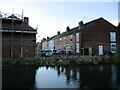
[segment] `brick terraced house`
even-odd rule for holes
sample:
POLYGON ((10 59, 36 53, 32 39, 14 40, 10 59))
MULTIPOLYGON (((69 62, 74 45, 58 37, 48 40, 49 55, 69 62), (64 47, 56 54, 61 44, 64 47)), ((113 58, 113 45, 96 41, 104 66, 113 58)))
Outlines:
POLYGON ((120 49, 119 49, 120 47, 118 43, 119 42, 118 39, 118 31, 117 27, 112 24, 106 20, 101 17, 97 19, 84 24, 83 21, 79 22, 77 27, 76 27, 72 29, 71 30, 68 26, 66 29, 66 31, 60 34, 60 32, 57 33, 59 34, 55 37, 54 41, 55 39, 54 44, 55 42, 55 47, 60 53, 64 51, 66 53, 71 52, 71 54, 88 55, 103 55, 109 53, 107 54, 112 53, 117 53, 120 49))
POLYGON ((2 34, 2 57, 5 58, 3 57, 11 58, 22 57, 20 58, 25 57, 31 57, 35 56, 36 40, 36 36, 37 30, 33 28, 30 26, 29 25, 29 18, 27 17, 22 18, 18 18, 16 15, 12 14, 12 15, 5 17, 1 15, 0 20, 2 20, 2 26, 0 30, 0 31, 2 34))

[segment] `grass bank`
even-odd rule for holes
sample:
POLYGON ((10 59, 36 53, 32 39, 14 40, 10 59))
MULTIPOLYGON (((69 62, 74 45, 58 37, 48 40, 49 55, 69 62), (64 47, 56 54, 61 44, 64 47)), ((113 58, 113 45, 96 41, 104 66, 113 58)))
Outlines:
POLYGON ((2 60, 2 64, 3 66, 8 65, 18 65, 16 66, 21 65, 25 65, 40 66, 58 66, 73 65, 88 64, 109 64, 107 63, 111 64, 116 63, 120 63, 120 55, 116 55, 112 56, 60 56, 44 57, 40 57, 26 58, 20 59, 22 58, 13 58, 15 59, 3 58, 2 60))

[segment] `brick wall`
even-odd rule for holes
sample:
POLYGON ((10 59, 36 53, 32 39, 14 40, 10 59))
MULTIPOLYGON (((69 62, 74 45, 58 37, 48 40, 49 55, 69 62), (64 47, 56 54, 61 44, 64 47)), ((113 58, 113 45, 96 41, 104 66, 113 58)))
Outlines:
MULTIPOLYGON (((68 45, 72 46, 73 50, 72 49, 74 55, 75 54, 79 54, 79 55, 83 54, 84 49, 88 51, 89 55, 90 54, 89 49, 93 48, 92 49, 93 56, 94 55, 96 55, 97 54, 98 56, 99 46, 103 46, 103 51, 105 55, 105 52, 111 52, 111 44, 112 42, 110 41, 110 32, 116 32, 116 42, 113 42, 114 43, 116 43, 117 45, 117 50, 120 50, 120 46, 117 43, 118 43, 118 38, 119 37, 117 36, 120 36, 120 32, 119 31, 119 35, 118 34, 118 31, 116 27, 111 24, 107 21, 102 18, 99 19, 93 22, 95 23, 92 23, 91 21, 90 26, 85 26, 89 28, 87 28, 79 32, 76 32, 79 33, 79 42, 78 41, 77 43, 79 43, 79 49, 80 47, 79 52, 80 53, 76 53, 76 38, 76 33, 72 33, 74 34, 69 35, 65 35, 62 37, 56 37, 55 41, 55 45, 56 49, 58 49, 59 52, 63 50, 65 50, 66 46, 67 45, 68 45), (70 41, 70 36, 72 35, 73 38, 73 41, 70 41), (58 47, 59 45, 60 49, 56 48, 58 47), (65 37, 65 41, 64 39, 65 37)), ((119 41, 120 43, 120 38, 119 41)))
POLYGON ((73 48, 71 49, 70 49, 72 54, 75 54, 75 35, 73 34, 71 35, 65 36, 57 38, 53 41, 55 41, 55 46, 59 53, 60 51, 60 54, 63 50, 67 53, 66 49, 67 45, 71 47, 69 48, 73 48), (72 37, 72 40, 69 38, 72 37))
MULTIPOLYGON (((30 57, 35 56, 35 49, 36 45, 35 38, 36 40, 35 34, 23 34, 23 56, 26 57, 24 56, 29 56, 30 57)), ((12 33, 9 33, 5 32, 7 33, 2 33, 2 56, 5 57, 11 57, 11 35, 12 33)), ((13 33, 13 53, 13 57, 21 57, 21 49, 22 41, 21 43, 22 40, 21 35, 22 37, 21 33, 13 33)))
POLYGON ((87 48, 92 47, 94 53, 97 54, 98 52, 98 46, 101 45, 104 47, 104 53, 108 51, 110 52, 111 51, 110 44, 111 46, 110 42, 111 44, 110 39, 110 32, 116 32, 117 34, 117 30, 114 26, 107 22, 102 19, 99 20, 99 21, 95 23, 90 27, 86 30, 82 32, 82 36, 81 34, 82 40, 82 46, 83 48, 87 48))

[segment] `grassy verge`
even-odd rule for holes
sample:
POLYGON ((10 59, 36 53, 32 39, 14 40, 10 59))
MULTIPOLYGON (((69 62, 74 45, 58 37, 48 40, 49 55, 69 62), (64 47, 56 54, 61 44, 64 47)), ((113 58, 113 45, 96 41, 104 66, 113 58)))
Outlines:
POLYGON ((110 63, 108 64, 115 63, 120 63, 120 56, 116 55, 118 56, 115 55, 113 56, 61 56, 45 57, 40 57, 26 58, 20 59, 22 58, 15 58, 13 59, 5 58, 2 60, 2 64, 3 66, 8 65, 18 65, 16 66, 21 65, 25 65, 40 66, 60 66, 69 65, 73 65, 88 64, 106 64, 110 63))

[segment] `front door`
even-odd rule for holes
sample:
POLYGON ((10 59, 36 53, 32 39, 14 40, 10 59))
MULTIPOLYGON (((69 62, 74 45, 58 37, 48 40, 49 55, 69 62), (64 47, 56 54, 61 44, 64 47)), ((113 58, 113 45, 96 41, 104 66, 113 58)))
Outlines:
POLYGON ((103 55, 103 46, 99 46, 99 55, 103 55))
POLYGON ((66 45, 66 52, 67 54, 69 50, 70 52, 70 46, 68 45, 66 45))

